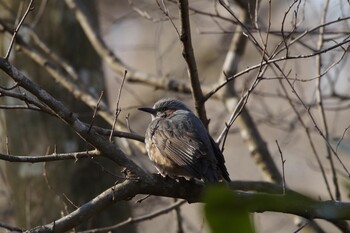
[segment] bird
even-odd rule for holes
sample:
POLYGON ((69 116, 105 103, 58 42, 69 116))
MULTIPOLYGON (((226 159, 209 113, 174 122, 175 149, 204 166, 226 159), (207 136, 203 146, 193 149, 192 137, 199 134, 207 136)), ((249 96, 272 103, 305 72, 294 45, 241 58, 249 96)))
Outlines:
POLYGON ((231 182, 225 163, 224 156, 216 143, 210 135, 208 131, 199 118, 180 100, 173 98, 164 98, 157 101, 153 107, 142 107, 137 109, 151 114, 152 119, 147 128, 145 135, 145 144, 146 150, 150 159, 154 164, 159 173, 164 177, 169 177, 177 179, 181 177, 185 178, 201 180, 206 183, 214 183, 222 181, 227 182, 231 182))

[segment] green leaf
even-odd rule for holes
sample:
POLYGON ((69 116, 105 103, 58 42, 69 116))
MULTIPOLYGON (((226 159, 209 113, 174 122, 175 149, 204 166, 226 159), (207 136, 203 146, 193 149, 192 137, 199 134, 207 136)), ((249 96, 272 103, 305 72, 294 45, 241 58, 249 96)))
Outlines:
POLYGON ((212 186, 207 186, 204 196, 205 205, 204 210, 207 221, 212 233, 254 233, 250 215, 245 206, 237 203, 234 192, 227 187, 222 185, 216 185, 212 186))

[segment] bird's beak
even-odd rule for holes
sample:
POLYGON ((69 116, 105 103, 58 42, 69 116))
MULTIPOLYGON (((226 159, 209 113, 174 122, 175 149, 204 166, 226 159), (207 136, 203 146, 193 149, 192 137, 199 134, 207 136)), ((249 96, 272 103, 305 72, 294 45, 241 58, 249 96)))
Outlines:
POLYGON ((138 110, 146 112, 152 114, 154 116, 156 116, 157 111, 154 109, 150 107, 140 107, 142 108, 138 108, 138 110))

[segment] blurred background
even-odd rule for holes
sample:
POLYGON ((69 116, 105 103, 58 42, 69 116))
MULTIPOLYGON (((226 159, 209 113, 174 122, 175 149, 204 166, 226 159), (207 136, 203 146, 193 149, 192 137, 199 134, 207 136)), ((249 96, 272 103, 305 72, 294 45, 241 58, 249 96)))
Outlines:
MULTIPOLYGON (((265 174, 256 151, 261 145, 272 159, 279 175, 284 174, 287 187, 320 200, 337 199, 348 202, 350 183, 345 170, 339 160, 349 169, 350 153, 349 68, 348 43, 338 44, 349 40, 350 24, 349 17, 350 9, 349 2, 344 0, 326 1, 226 1, 231 13, 216 1, 204 0, 192 0, 190 4, 192 39, 201 85, 205 94, 224 81, 225 65, 231 55, 235 57, 227 77, 243 72, 206 102, 207 115, 210 120, 209 130, 214 139, 218 138, 238 101, 251 88, 244 112, 231 127, 225 142, 224 153, 231 180, 280 182, 280 178, 265 174), (266 68, 243 71, 263 62, 264 52, 268 60, 277 59, 279 69, 271 63, 266 68), (258 133, 258 142, 247 136, 252 132, 258 133), (328 149, 327 142, 332 146, 339 159, 328 149), (276 139, 283 154, 284 170, 276 139), (243 29, 232 14, 245 23, 243 29), (326 136, 321 136, 318 129, 326 136)), ((97 99, 104 90, 103 101, 113 117, 116 107, 121 108, 117 124, 142 136, 151 119, 147 114, 137 111, 137 107, 146 105, 151 106, 158 98, 173 96, 185 101, 194 111, 194 102, 187 89, 190 85, 178 33, 180 26, 177 1, 158 0, 130 1, 123 0, 49 1, 36 1, 19 34, 24 43, 18 43, 11 56, 11 62, 67 106, 87 123, 91 122, 93 109, 72 93, 70 89, 52 75, 45 66, 51 66, 77 88, 97 99), (72 2, 86 13, 95 31, 117 59, 112 62, 98 50, 77 20, 72 2), (42 55, 42 63, 33 57, 36 53, 42 55), (174 92, 173 85, 187 87, 174 92), (125 82, 122 87, 124 70, 128 71, 125 82), (120 89, 122 88, 120 101, 117 107, 120 89)), ((102 158, 36 164, 0 162, 0 222, 25 228, 47 223, 67 214, 114 184, 121 170, 102 158)), ((0 110, 1 152, 17 155, 42 155, 57 152, 62 153, 88 150, 89 146, 61 121, 43 113, 20 109, 4 109, 0 110)), ((208 232, 201 204, 184 204, 180 208, 150 220, 117 228, 112 232, 208 232)), ((176 200, 152 196, 139 203, 135 201, 144 196, 137 196, 132 201, 117 203, 79 226, 76 231, 117 224, 131 216, 140 216, 172 204, 176 200)), ((1 25, 14 27, 30 1, 0 0, 0 51, 5 55, 11 36, 1 25)), ((257 232, 295 232, 298 228, 297 219, 280 213, 252 214, 257 232)), ((118 144, 135 161, 150 172, 156 172, 147 157, 142 145, 118 139, 118 144)), ((111 129, 111 118, 97 117, 94 124, 111 129)), ((319 224, 328 232, 337 232, 336 227, 319 219, 319 224)), ((1 105, 19 104, 17 100, 1 96, 1 105)), ((12 87, 13 83, 1 77, 0 86, 12 87)))

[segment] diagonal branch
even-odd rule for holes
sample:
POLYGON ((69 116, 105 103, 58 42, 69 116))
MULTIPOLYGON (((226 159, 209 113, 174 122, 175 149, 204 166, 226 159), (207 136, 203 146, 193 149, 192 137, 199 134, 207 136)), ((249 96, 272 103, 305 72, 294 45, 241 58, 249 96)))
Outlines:
POLYGON ((139 71, 125 65, 122 61, 107 45, 104 41, 100 34, 98 29, 92 25, 95 25, 92 21, 88 11, 84 6, 83 1, 75 0, 65 0, 65 2, 68 7, 74 15, 76 19, 82 28, 86 36, 97 53, 110 68, 119 75, 120 75, 122 78, 126 69, 128 72, 128 77, 142 78, 146 77, 147 78, 162 78, 160 77, 155 77, 145 72, 139 71))
POLYGON ((7 59, 9 58, 12 48, 14 44, 15 40, 20 28, 24 22, 25 19, 28 15, 31 10, 33 10, 32 6, 33 2, 33 0, 31 0, 29 3, 27 8, 24 14, 18 24, 14 31, 14 32, 11 39, 10 44, 7 51, 5 57, 3 58, 7 59))
POLYGON ((112 204, 119 201, 126 200, 132 197, 137 194, 138 186, 138 182, 133 181, 129 180, 126 180, 122 183, 118 184, 113 187, 108 189, 90 201, 79 208, 75 210, 69 214, 55 221, 45 225, 39 226, 25 232, 29 233, 52 232, 65 232, 73 228, 78 225, 82 222, 85 221, 97 213, 101 211, 112 204))
MULTIPOLYGON (((80 100, 88 106, 93 109, 97 104, 97 99, 90 94, 84 91, 75 84, 68 79, 55 65, 48 60, 41 54, 37 51, 36 51, 27 44, 23 42, 19 42, 20 47, 23 52, 35 62, 40 65, 43 66, 52 77, 53 79, 59 83, 72 94, 75 98, 80 100)), ((110 124, 112 124, 113 120, 113 116, 104 102, 103 104, 99 105, 98 113, 104 120, 110 124)))
POLYGON ((171 211, 186 203, 186 201, 184 200, 179 200, 171 205, 164 208, 141 216, 135 217, 130 217, 126 220, 122 222, 115 224, 116 225, 106 227, 93 229, 80 232, 78 233, 93 233, 110 232, 117 229, 118 228, 131 224, 136 224, 136 223, 155 218, 171 211))
POLYGON ((107 140, 106 138, 99 135, 93 128, 89 132, 89 126, 82 122, 68 109, 59 101, 54 98, 47 92, 38 85, 29 79, 15 67, 10 64, 6 59, 0 57, 0 68, 16 82, 25 89, 35 96, 57 114, 60 119, 73 128, 76 133, 82 138, 97 149, 107 157, 122 167, 126 168, 133 174, 137 176, 147 176, 145 172, 138 166, 134 162, 127 158, 123 152, 115 145, 107 140))
POLYGON ((188 0, 179 0, 180 16, 181 22, 180 35, 180 39, 182 43, 182 54, 187 64, 188 73, 191 84, 192 94, 195 104, 195 108, 199 117, 203 123, 207 128, 209 121, 207 118, 203 98, 203 94, 199 80, 199 77, 194 53, 192 44, 190 22, 189 15, 188 0))
MULTIPOLYGON (((282 177, 275 163, 274 162, 265 142, 251 116, 247 108, 244 106, 247 101, 248 96, 244 95, 238 103, 238 98, 233 81, 230 85, 225 85, 221 95, 220 95, 228 111, 233 113, 230 119, 230 124, 232 125, 232 120, 237 119, 236 123, 239 127, 244 141, 249 149, 252 156, 261 170, 262 174, 270 181, 280 184, 282 183, 282 177), (240 115, 237 115, 237 110, 239 111, 240 115), (239 108, 235 108, 236 104, 239 108)), ((241 33, 234 34, 232 38, 230 47, 227 53, 220 77, 218 81, 219 83, 223 83, 227 81, 227 76, 231 77, 237 74, 238 65, 240 60, 243 55, 248 39, 244 34, 242 26, 238 26, 236 30, 241 33)), ((240 16, 235 19, 242 23, 239 24, 242 25, 248 24, 249 20, 248 13, 248 9, 242 8, 240 10, 240 16)), ((262 72, 262 67, 268 67, 263 65, 263 61, 262 59, 259 69, 256 81, 258 82, 262 72)), ((254 81, 250 89, 245 93, 249 94, 256 85, 254 81)))
MULTIPOLYGON (((45 68, 47 72, 51 75, 54 80, 59 83, 73 95, 76 99, 80 100, 84 103, 91 108, 94 108, 97 104, 97 99, 90 94, 84 91, 76 84, 72 82, 67 77, 64 73, 62 73, 58 66, 57 66, 50 60, 38 51, 33 48, 19 35, 17 35, 16 40, 17 44, 23 52, 35 62, 45 68)), ((99 106, 98 113, 106 122, 112 124, 113 120, 113 116, 105 104, 99 106)), ((12 34, 13 32, 5 23, 4 21, 0 19, 0 24, 4 29, 7 32, 12 34)), ((51 56, 57 59, 57 55, 52 55, 55 52, 51 51, 51 56)), ((74 75, 70 77, 74 80, 74 75)), ((41 41, 38 43, 43 44, 43 42, 41 41)), ((41 48, 45 45, 40 45, 41 48)))

